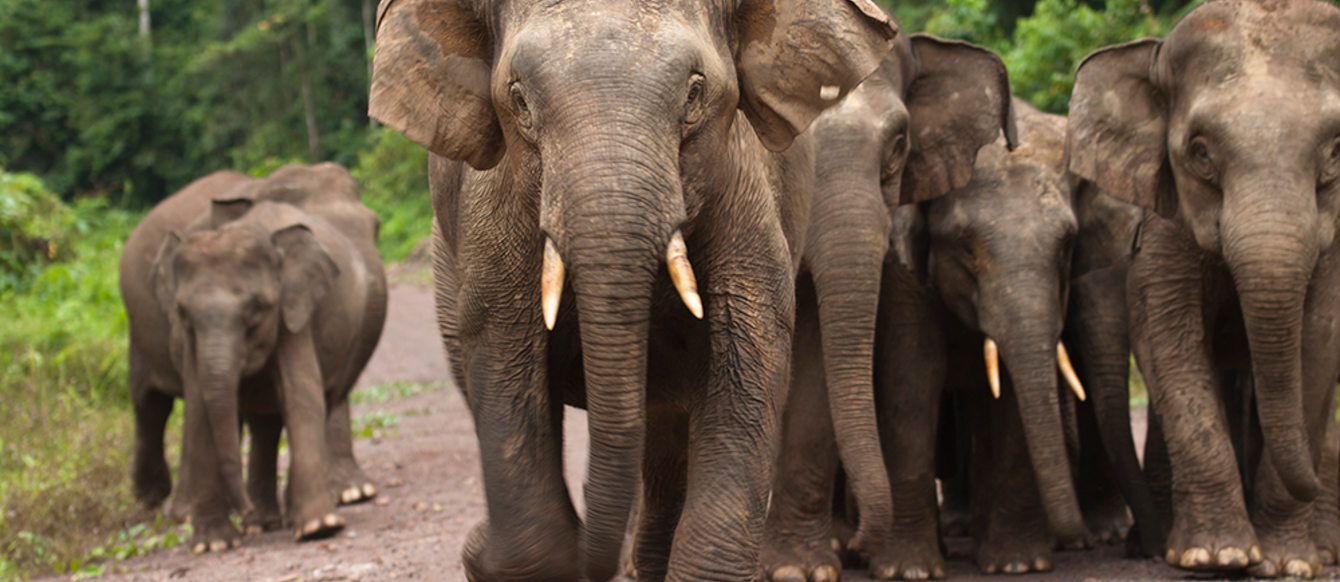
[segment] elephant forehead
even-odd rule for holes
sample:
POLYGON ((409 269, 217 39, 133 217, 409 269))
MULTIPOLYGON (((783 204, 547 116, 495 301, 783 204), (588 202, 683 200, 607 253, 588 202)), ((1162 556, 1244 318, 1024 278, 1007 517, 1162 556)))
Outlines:
POLYGON ((1315 0, 1298 0, 1291 2, 1272 0, 1241 0, 1206 4, 1191 13, 1170 32, 1165 43, 1166 56, 1163 60, 1173 78, 1207 79, 1211 85, 1230 83, 1241 79, 1266 77, 1287 78, 1302 76, 1313 82, 1335 81, 1340 60, 1340 10, 1333 5, 1315 0))
POLYGON ((193 232, 183 242, 177 254, 177 264, 182 265, 190 265, 196 268, 211 267, 229 272, 255 269, 273 264, 274 252, 268 240, 262 233, 250 228, 237 228, 230 225, 224 229, 193 232))

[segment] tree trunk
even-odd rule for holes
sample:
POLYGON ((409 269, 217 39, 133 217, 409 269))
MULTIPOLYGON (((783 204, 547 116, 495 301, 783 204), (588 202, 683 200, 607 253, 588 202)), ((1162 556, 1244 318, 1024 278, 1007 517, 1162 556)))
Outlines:
POLYGON ((321 161, 321 151, 320 138, 312 92, 311 81, 311 69, 305 47, 306 39, 296 38, 294 42, 295 52, 299 72, 301 96, 303 105, 307 136, 308 162, 313 163, 321 161))

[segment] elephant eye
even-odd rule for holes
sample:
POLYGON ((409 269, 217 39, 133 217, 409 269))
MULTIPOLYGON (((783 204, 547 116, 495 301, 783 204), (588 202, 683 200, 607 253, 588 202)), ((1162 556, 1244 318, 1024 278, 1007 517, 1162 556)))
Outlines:
POLYGON ((1212 183, 1216 181, 1217 173, 1214 160, 1207 141, 1202 137, 1196 137, 1191 142, 1188 148, 1190 169, 1202 179, 1212 183))
POLYGON ((702 115, 701 100, 704 89, 705 79, 703 75, 699 73, 693 73, 690 77, 689 87, 685 97, 684 112, 684 123, 691 126, 700 120, 702 115))
POLYGON ((518 123, 524 127, 530 127, 531 120, 530 111, 522 89, 519 83, 513 82, 510 87, 510 97, 516 109, 516 116, 518 123))
POLYGON ((1329 146, 1329 152, 1322 173, 1321 180, 1324 184, 1328 184, 1340 177, 1340 138, 1336 138, 1329 146))

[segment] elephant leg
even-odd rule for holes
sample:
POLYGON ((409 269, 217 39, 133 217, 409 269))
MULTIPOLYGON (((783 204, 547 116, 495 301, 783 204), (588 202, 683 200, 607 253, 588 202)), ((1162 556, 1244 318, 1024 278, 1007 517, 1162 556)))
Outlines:
POLYGON ((299 541, 327 537, 344 528, 344 519, 335 513, 336 499, 328 489, 329 470, 326 434, 326 403, 321 371, 310 329, 286 335, 279 342, 279 362, 282 396, 282 411, 290 448, 290 472, 286 496, 287 515, 299 541))
POLYGON ((1260 557, 1260 550, 1247 513, 1233 449, 1217 395, 1217 388, 1205 333, 1203 302, 1204 268, 1199 251, 1187 234, 1178 232, 1173 224, 1154 218, 1145 218, 1143 250, 1133 258, 1128 289, 1133 344, 1148 385, 1153 411, 1158 415, 1172 468, 1173 523, 1167 540, 1166 559, 1170 564, 1185 569, 1214 571, 1240 569, 1260 557))
POLYGON ((145 508, 157 508, 173 490, 170 470, 166 461, 164 447, 164 431, 174 405, 174 397, 147 387, 132 387, 132 393, 139 395, 134 400, 135 432, 132 467, 132 478, 135 498, 145 508))
POLYGON ((982 572, 988 574, 1019 574, 1035 571, 1050 571, 1054 564, 1047 524, 1025 438, 1022 420, 1016 399, 1008 391, 998 401, 983 395, 972 395, 969 407, 989 409, 989 422, 980 423, 974 443, 974 450, 989 451, 986 455, 973 455, 985 464, 986 478, 980 479, 973 493, 973 502, 981 506, 983 526, 977 536, 976 563, 982 572))
MULTIPOLYGON (((1171 462, 1158 418, 1154 412, 1151 403, 1146 412, 1146 430, 1143 459, 1143 476, 1148 485, 1152 503, 1157 515, 1170 517, 1172 513, 1172 473, 1171 462)), ((1159 556, 1163 554, 1170 523, 1162 521, 1151 523, 1146 521, 1138 522, 1133 526, 1128 538, 1128 547, 1142 548, 1148 546, 1155 546, 1159 556), (1144 531, 1152 527, 1157 529, 1150 531, 1144 531)))
POLYGON ((1132 524, 1112 463, 1106 451, 1095 414, 1093 406, 1077 406, 1081 446, 1078 460, 1078 477, 1076 481, 1077 492, 1088 530, 1093 536, 1088 545, 1120 543, 1126 536, 1132 524))
POLYGON ((223 477, 207 413, 199 397, 188 392, 186 396, 183 447, 183 476, 174 495, 173 507, 188 516, 193 529, 192 553, 219 552, 240 546, 241 534, 230 520, 230 498, 223 484, 223 477), (184 451, 189 448, 190 456, 184 451))
POLYGON ((894 521, 890 543, 872 552, 870 568, 873 576, 880 579, 910 579, 943 578, 946 572, 937 529, 938 523, 935 476, 935 452, 940 403, 946 376, 944 337, 936 317, 941 315, 914 276, 898 267, 886 264, 883 288, 887 290, 881 298, 876 379, 881 440, 893 495, 894 521))
POLYGON ((973 481, 968 468, 971 437, 968 433, 969 428, 962 402, 963 395, 950 391, 943 401, 940 432, 937 448, 941 502, 940 507, 940 532, 945 537, 963 537, 971 535, 972 530, 971 499, 970 492, 973 481))
POLYGON ((1340 482, 1340 431, 1333 420, 1326 424, 1326 435, 1321 455, 1319 475, 1323 489, 1314 506, 1312 525, 1312 537, 1318 548, 1319 555, 1323 565, 1335 565, 1340 552, 1340 482))
POLYGON ((758 257, 785 257, 784 241, 777 240, 777 246, 755 252, 737 251, 735 255, 753 257, 748 265, 724 265, 712 270, 707 292, 708 334, 711 358, 706 385, 690 409, 687 493, 684 510, 673 544, 667 579, 675 582, 702 581, 753 581, 762 579, 760 551, 777 442, 776 437, 780 408, 790 375, 789 361, 795 314, 792 273, 788 262, 773 263, 772 268, 760 268, 758 257))
POLYGON ((799 308, 792 363, 794 370, 791 389, 783 415, 781 449, 776 466, 762 554, 764 569, 773 582, 835 582, 842 569, 838 554, 833 547, 832 510, 838 452, 824 380, 822 352, 819 343, 818 317, 803 277, 798 289, 799 308))
MULTIPOLYGON (((551 398, 547 378, 547 351, 539 320, 526 330, 489 320, 488 328, 464 354, 465 372, 470 389, 466 397, 474 419, 488 507, 488 519, 473 527, 461 552, 468 579, 478 581, 567 581, 580 579, 578 572, 579 521, 572 504, 562 471, 562 404, 551 398)), ((508 317, 500 309, 489 316, 508 317)))
POLYGON ((342 505, 361 503, 373 499, 378 493, 377 485, 362 471, 354 456, 351 428, 351 406, 347 395, 330 404, 325 425, 326 439, 330 460, 329 467, 330 471, 329 488, 342 505))
POLYGON ((687 481, 686 451, 688 446, 688 418, 679 410, 658 410, 658 406, 651 406, 649 411, 643 475, 641 508, 638 514, 635 539, 633 547, 636 579, 640 582, 658 582, 665 579, 675 532, 683 511, 687 481))
POLYGON ((247 419, 251 440, 248 462, 247 492, 254 505, 255 511, 244 519, 244 529, 247 534, 251 534, 274 530, 282 527, 283 522, 278 500, 277 471, 277 460, 280 438, 283 428, 283 416, 278 414, 248 414, 247 419))

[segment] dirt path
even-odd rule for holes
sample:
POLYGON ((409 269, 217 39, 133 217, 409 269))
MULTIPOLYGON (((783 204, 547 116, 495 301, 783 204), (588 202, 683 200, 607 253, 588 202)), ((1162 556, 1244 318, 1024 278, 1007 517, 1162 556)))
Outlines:
MULTIPOLYGON (((102 579, 120 581, 224 581, 285 582, 409 580, 450 581, 465 580, 458 553, 470 528, 485 515, 473 425, 459 392, 449 387, 378 404, 355 406, 354 418, 379 415, 399 419, 381 437, 356 440, 356 454, 370 475, 384 485, 377 501, 340 509, 348 525, 336 538, 297 545, 286 530, 247 538, 240 549, 216 555, 191 556, 188 544, 150 556, 127 560, 102 579)), ((434 383, 448 379, 445 358, 437 334, 430 290, 422 287, 404 285, 393 287, 386 331, 379 347, 359 384, 364 387, 395 381, 434 383)), ((1123 560, 1117 547, 1093 551, 1058 553, 1055 573, 1008 578, 1012 580, 1182 580, 1184 574, 1152 561, 1123 560)), ((570 408, 565 422, 568 481, 577 493, 585 467, 585 413, 570 408)), ((959 546, 951 546, 950 578, 957 580, 982 580, 959 546)), ((849 570, 843 580, 865 581, 864 572, 849 570)), ((1143 436, 1143 413, 1137 420, 1137 434, 1143 436)))

